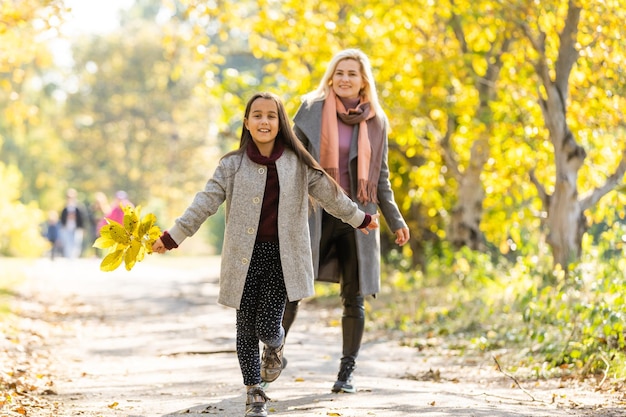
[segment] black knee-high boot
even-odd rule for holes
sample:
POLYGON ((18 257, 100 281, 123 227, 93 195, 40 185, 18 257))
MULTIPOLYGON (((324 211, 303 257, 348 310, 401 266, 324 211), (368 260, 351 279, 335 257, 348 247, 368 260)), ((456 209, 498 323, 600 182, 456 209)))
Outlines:
POLYGON ((359 352, 364 331, 365 316, 364 312, 363 297, 358 297, 352 303, 348 302, 344 302, 344 313, 342 317, 342 328, 343 342, 342 357, 339 372, 335 383, 332 389, 333 392, 346 392, 351 393, 356 392, 356 388, 352 383, 352 374, 356 366, 355 362, 359 352))
POLYGON ((332 388, 332 392, 339 393, 339 392, 352 393, 356 392, 356 388, 352 381, 352 375, 356 367, 355 361, 359 351, 364 328, 364 317, 348 317, 344 316, 342 319, 343 341, 343 353, 338 374, 337 379, 332 388))
POLYGON ((344 316, 342 319, 342 330, 343 340, 342 361, 355 361, 358 355, 361 345, 364 329, 364 323, 365 321, 364 316, 358 317, 344 316))

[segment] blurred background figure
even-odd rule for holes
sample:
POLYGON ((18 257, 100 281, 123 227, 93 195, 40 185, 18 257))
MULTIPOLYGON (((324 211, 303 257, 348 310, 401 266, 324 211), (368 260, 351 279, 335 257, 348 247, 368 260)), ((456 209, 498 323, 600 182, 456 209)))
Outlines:
POLYGON ((113 202, 111 205, 111 209, 105 217, 111 220, 113 220, 123 225, 123 217, 124 215, 122 207, 125 207, 129 205, 132 207, 134 207, 133 203, 128 199, 128 194, 124 191, 120 190, 115 193, 115 197, 113 202))
MULTIPOLYGON (((100 236, 100 229, 106 222, 104 219, 107 214, 110 213, 111 209, 108 198, 104 192, 99 191, 94 194, 93 201, 88 206, 88 211, 90 227, 90 235, 88 238, 91 246, 96 239, 100 236)), ((96 256, 100 256, 100 250, 94 248, 95 254, 96 256)))
POLYGON ((61 224, 61 236, 63 248, 63 256, 69 259, 74 259, 80 257, 82 252, 82 247, 86 217, 85 213, 80 207, 77 200, 77 192, 74 188, 67 189, 66 200, 66 204, 62 211, 60 220, 61 224))
POLYGON ((60 254, 62 249, 62 245, 60 237, 60 230, 61 228, 59 220, 59 216, 57 212, 53 210, 48 212, 48 219, 46 223, 45 235, 47 239, 50 243, 50 259, 54 260, 57 253, 60 254))

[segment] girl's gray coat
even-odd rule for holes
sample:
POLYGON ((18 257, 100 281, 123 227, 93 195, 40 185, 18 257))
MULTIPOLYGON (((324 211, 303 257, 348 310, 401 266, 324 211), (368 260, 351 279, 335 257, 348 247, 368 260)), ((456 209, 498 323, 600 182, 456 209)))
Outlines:
MULTIPOLYGON (((363 296, 375 294, 380 291, 380 237, 379 228, 366 234, 356 232, 357 255, 358 260, 360 292, 363 296)), ((388 148, 386 119, 379 116, 377 121, 383 125, 383 153, 378 184, 377 195, 379 201, 378 206, 389 227, 393 231, 407 227, 395 201, 389 178, 389 171, 387 159, 388 148)), ((294 130, 297 135, 318 162, 320 157, 321 124, 323 101, 319 100, 307 107, 306 103, 300 107, 294 119, 294 130)), ((333 256, 320 260, 320 245, 322 222, 322 214, 319 210, 312 214, 309 221, 312 245, 313 260, 316 279, 333 282, 339 282, 339 260, 333 256)), ((349 171, 351 188, 350 195, 355 196, 357 183, 357 169, 356 165, 358 128, 358 124, 353 130, 353 137, 351 142, 349 171)), ((363 211, 372 214, 377 211, 376 203, 363 204, 356 202, 363 211)))
MULTIPOLYGON (((267 175, 267 168, 250 160, 245 153, 223 157, 203 191, 197 193, 192 203, 168 232, 178 245, 187 237, 192 236, 209 216, 214 214, 222 203, 226 202, 225 211, 226 222, 221 263, 219 303, 234 308, 239 308, 257 234, 267 175)), ((356 228, 362 224, 366 214, 342 192, 338 192, 330 180, 324 174, 301 163, 294 152, 286 148, 284 153, 276 162, 280 191, 278 213, 278 229, 281 261, 289 302, 314 295, 313 266, 308 226, 309 204, 309 194, 318 201, 325 210, 356 228)))

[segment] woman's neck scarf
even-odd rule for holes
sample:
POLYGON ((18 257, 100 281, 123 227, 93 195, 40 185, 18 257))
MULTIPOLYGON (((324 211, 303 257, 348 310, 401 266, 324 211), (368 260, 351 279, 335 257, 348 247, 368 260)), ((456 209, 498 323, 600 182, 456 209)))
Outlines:
POLYGON ((338 118, 348 125, 359 125, 357 161, 357 198, 361 203, 378 202, 377 195, 377 185, 379 177, 382 158, 382 126, 377 122, 376 115, 369 102, 363 99, 356 108, 346 110, 343 103, 331 89, 323 105, 320 153, 320 164, 331 177, 338 181, 339 169, 338 118))

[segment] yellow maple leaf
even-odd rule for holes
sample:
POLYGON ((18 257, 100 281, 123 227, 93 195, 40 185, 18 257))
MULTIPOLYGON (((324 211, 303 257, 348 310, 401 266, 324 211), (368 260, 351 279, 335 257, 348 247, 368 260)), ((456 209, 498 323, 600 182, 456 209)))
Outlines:
POLYGON ((141 242, 136 240, 132 240, 130 244, 125 253, 124 261, 125 263, 125 267, 129 272, 137 261, 138 255, 140 251, 141 247, 141 242))
POLYGON ((148 238, 153 242, 160 237, 161 233, 161 231, 159 227, 155 225, 152 225, 148 233, 148 238))
POLYGON ((105 249, 117 245, 117 242, 111 238, 109 233, 109 235, 107 236, 101 236, 94 241, 93 247, 101 249, 105 249))
POLYGON ((124 254, 125 250, 119 249, 105 256, 102 261, 99 268, 103 271, 108 272, 112 271, 116 269, 120 266, 124 258, 124 254))
POLYGON ((124 244, 129 244, 130 240, 130 235, 123 226, 116 222, 110 219, 106 219, 108 223, 101 228, 101 235, 103 230, 109 233, 111 239, 117 243, 124 244))
POLYGON ((133 234, 136 230, 139 222, 140 205, 133 209, 132 206, 122 207, 124 214, 123 223, 124 221, 124 228, 129 234, 133 234))
POLYGON ((151 213, 144 216, 139 225, 138 234, 139 236, 143 236, 149 233, 150 230, 156 221, 156 216, 151 213))

